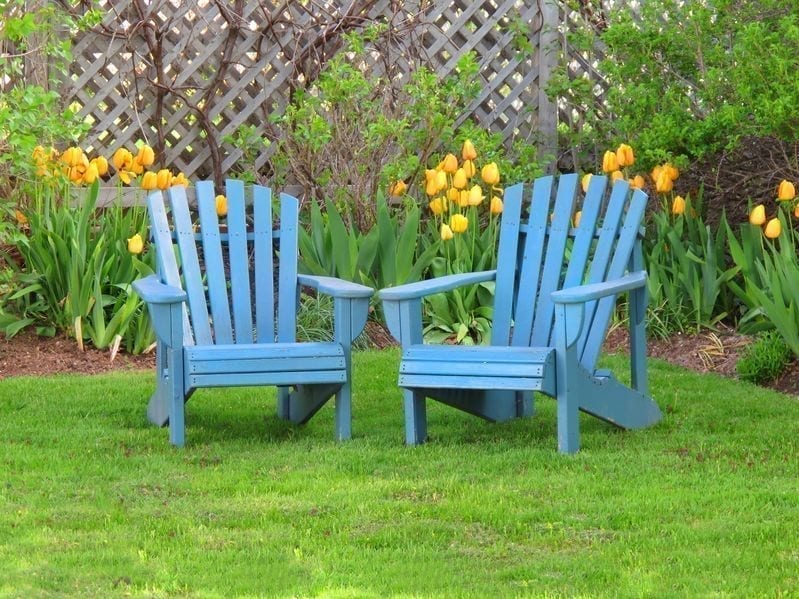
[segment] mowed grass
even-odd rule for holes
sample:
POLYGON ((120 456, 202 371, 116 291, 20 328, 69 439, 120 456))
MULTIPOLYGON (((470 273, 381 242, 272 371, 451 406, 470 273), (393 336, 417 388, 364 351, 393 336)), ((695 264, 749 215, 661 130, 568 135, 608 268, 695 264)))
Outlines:
MULTIPOLYGON (((583 450, 571 457, 556 453, 555 402, 542 396, 534 418, 494 425, 434 403, 429 411, 431 442, 416 448, 404 447, 401 400, 396 386, 397 350, 355 354, 355 439, 346 443, 333 442, 332 407, 325 407, 307 426, 296 428, 276 419, 272 389, 201 390, 188 403, 187 447, 178 450, 168 445, 166 430, 149 426, 143 413, 154 382, 151 373, 0 380, 0 596, 23 597, 49 596, 488 597, 527 596, 793 596, 799 589, 799 400, 715 375, 700 375, 651 360, 650 384, 666 418, 648 431, 625 432, 587 416, 581 416, 583 450)), ((604 361, 619 372, 628 365, 623 357, 611 356, 604 361)))

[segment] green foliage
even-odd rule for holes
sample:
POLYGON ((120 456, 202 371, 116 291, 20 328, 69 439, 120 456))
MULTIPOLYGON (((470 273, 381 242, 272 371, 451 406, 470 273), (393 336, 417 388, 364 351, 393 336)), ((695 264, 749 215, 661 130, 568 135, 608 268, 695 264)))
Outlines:
POLYGON ((607 10, 607 28, 599 27, 586 18, 583 28, 570 32, 570 43, 592 59, 596 43, 604 48, 597 68, 607 89, 604 109, 596 110, 594 82, 587 78, 571 80, 564 64, 548 89, 550 94, 564 99, 586 116, 578 138, 569 139, 586 150, 621 140, 640 148, 643 161, 648 167, 667 158, 695 158, 717 149, 733 145, 741 135, 775 135, 792 140, 799 120, 795 108, 799 98, 794 76, 799 44, 799 5, 778 0, 757 1, 751 0, 654 0, 640 3, 636 10, 607 10))
POLYGON ((777 378, 786 368, 792 356, 792 352, 779 333, 773 330, 761 333, 755 341, 744 349, 736 364, 736 369, 741 379, 757 384, 767 383, 777 378))
POLYGON ((442 79, 426 67, 419 67, 407 79, 399 80, 377 75, 362 65, 369 64, 370 40, 379 30, 346 36, 346 46, 327 62, 316 80, 306 89, 297 90, 284 114, 276 119, 283 135, 272 159, 276 180, 283 181, 290 177, 310 191, 313 197, 333 200, 346 223, 365 234, 377 220, 375 198, 379 189, 386 189, 390 181, 411 178, 430 161, 433 151, 444 141, 454 138, 456 120, 479 91, 477 62, 472 54, 463 55, 452 75, 442 79))
POLYGON ((650 214, 651 227, 645 239, 645 256, 649 278, 648 287, 652 305, 657 313, 657 328, 663 333, 692 329, 697 331, 703 327, 712 327, 732 313, 733 294, 729 284, 739 271, 737 266, 729 267, 726 256, 727 246, 727 234, 726 219, 722 216, 722 224, 714 234, 704 222, 700 214, 699 205, 694 209, 689 197, 686 201, 685 213, 673 215, 668 205, 650 214))
POLYGON ((272 144, 269 140, 259 134, 257 125, 251 125, 242 124, 231 134, 222 137, 223 142, 230 145, 240 152, 241 156, 229 174, 229 176, 237 178, 251 184, 257 182, 255 162, 260 153, 266 150, 272 144))
POLYGON ((25 186, 35 180, 35 168, 30 157, 36 145, 53 145, 65 141, 75 141, 87 128, 69 108, 63 107, 56 89, 67 73, 67 65, 71 59, 70 42, 72 34, 97 22, 101 16, 99 12, 90 10, 84 17, 76 18, 55 3, 45 3, 34 9, 22 0, 0 0, 0 13, 4 15, 0 23, 0 97, 0 197, 13 198, 18 205, 25 205, 25 186), (32 82, 26 80, 25 61, 46 63, 46 76, 32 82))
MULTIPOLYGON (((88 339, 97 348, 111 348, 115 351, 123 341, 128 351, 140 353, 152 345, 153 337, 142 303, 131 287, 132 280, 153 273, 152 257, 146 254, 141 257, 131 254, 127 249, 126 239, 138 233, 146 237, 145 209, 140 207, 124 208, 118 205, 98 210, 96 204, 100 184, 96 183, 88 189, 84 198, 73 207, 70 201, 60 201, 57 188, 44 186, 27 216, 31 232, 20 241, 18 248, 24 260, 25 269, 19 276, 17 290, 7 298, 12 311, 18 315, 16 322, 6 328, 6 334, 12 334, 24 326, 36 325, 40 332, 68 331, 81 344, 88 339)), ((69 199, 70 189, 66 188, 61 192, 69 199)))
POLYGON ((419 280, 435 254, 435 249, 422 251, 417 256, 417 242, 419 235, 420 210, 416 204, 408 204, 403 210, 391 209, 382 193, 377 195, 377 222, 368 232, 362 233, 345 223, 335 206, 329 201, 324 213, 313 199, 310 206, 310 221, 307 227, 299 230, 300 269, 311 274, 335 276, 379 289, 419 280))

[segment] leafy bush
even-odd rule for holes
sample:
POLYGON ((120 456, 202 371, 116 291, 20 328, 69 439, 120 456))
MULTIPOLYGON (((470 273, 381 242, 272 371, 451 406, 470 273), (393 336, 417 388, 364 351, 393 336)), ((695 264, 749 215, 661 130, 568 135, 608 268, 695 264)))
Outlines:
POLYGON ((775 379, 784 371, 792 356, 791 350, 780 335, 775 331, 768 331, 760 334, 755 342, 746 347, 736 363, 736 370, 742 379, 758 384, 767 383, 775 379))
POLYGON ((733 144, 740 136, 773 134, 792 141, 799 117, 795 109, 799 98, 799 89, 794 85, 795 58, 799 50, 799 4, 776 0, 654 0, 606 11, 602 19, 583 19, 583 27, 569 32, 571 46, 583 50, 588 60, 594 60, 598 45, 603 51, 596 68, 607 89, 602 109, 596 107, 594 83, 588 77, 571 81, 567 65, 562 66, 548 93, 563 98, 586 117, 577 138, 568 141, 581 144, 584 150, 624 138, 642 149, 642 162, 651 165, 668 157, 694 158, 733 144))

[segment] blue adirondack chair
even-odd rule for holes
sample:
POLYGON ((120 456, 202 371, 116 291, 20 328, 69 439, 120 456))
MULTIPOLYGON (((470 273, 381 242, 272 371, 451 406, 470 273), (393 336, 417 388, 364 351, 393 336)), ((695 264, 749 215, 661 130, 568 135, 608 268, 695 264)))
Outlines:
POLYGON ((427 436, 426 401, 428 397, 494 422, 533 414, 533 392, 540 392, 557 399, 558 449, 569 454, 579 449, 579 409, 628 430, 656 423, 662 414, 647 392, 645 333, 646 282, 641 245, 641 226, 647 201, 646 194, 619 180, 610 190, 606 176, 593 176, 581 207, 581 218, 576 228, 571 225, 581 194, 577 175, 538 178, 534 183, 530 200, 525 202, 522 184, 505 190, 496 270, 453 275, 380 290, 389 329, 402 346, 399 382, 404 398, 406 442, 411 445, 424 442, 427 436), (485 281, 495 281, 491 346, 428 345, 422 342, 422 297, 485 281), (608 371, 595 368, 618 294, 629 292, 631 375, 631 388, 622 384, 608 371), (523 203, 529 216, 522 222, 523 203))
POLYGON ((335 434, 340 441, 351 437, 351 342, 364 328, 372 289, 338 279, 298 274, 298 201, 292 196, 280 194, 279 229, 273 231, 272 193, 267 187, 253 186, 250 199, 241 181, 227 180, 226 188, 228 207, 226 227, 219 225, 212 182, 199 182, 196 187, 199 230, 195 231, 185 190, 179 186, 149 195, 147 201, 152 237, 157 252, 157 274, 136 281, 133 286, 148 306, 157 338, 157 386, 147 410, 149 420, 160 427, 169 422, 171 443, 180 447, 185 443, 185 403, 196 389, 205 387, 273 385, 278 387, 278 417, 297 423, 304 423, 329 399, 335 395, 335 434), (296 342, 296 316, 301 285, 334 297, 334 320, 333 342, 296 342), (277 261, 278 273, 272 272, 277 261))

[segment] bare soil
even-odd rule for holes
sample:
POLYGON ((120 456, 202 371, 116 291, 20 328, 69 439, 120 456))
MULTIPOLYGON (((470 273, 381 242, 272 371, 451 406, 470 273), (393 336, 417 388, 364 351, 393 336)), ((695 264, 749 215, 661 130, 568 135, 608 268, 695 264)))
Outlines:
MULTIPOLYGON (((46 375, 60 373, 94 374, 114 371, 155 370, 155 353, 135 356, 120 352, 112 362, 109 352, 88 348, 81 352, 74 340, 61 336, 53 338, 38 337, 31 332, 23 332, 9 340, 0 336, 0 379, 13 376, 30 375, 46 375)), ((714 372, 730 378, 736 378, 736 363, 741 350, 752 340, 748 337, 723 328, 718 331, 691 335, 675 335, 666 340, 650 339, 648 343, 648 355, 699 372, 714 372)), ((784 374, 767 386, 788 394, 799 395, 799 361, 793 361, 784 374)), ((390 346, 393 341, 380 324, 370 321, 367 331, 371 346, 382 348, 390 346)), ((625 329, 619 328, 610 332, 605 348, 607 352, 627 353, 627 337, 625 329)))

